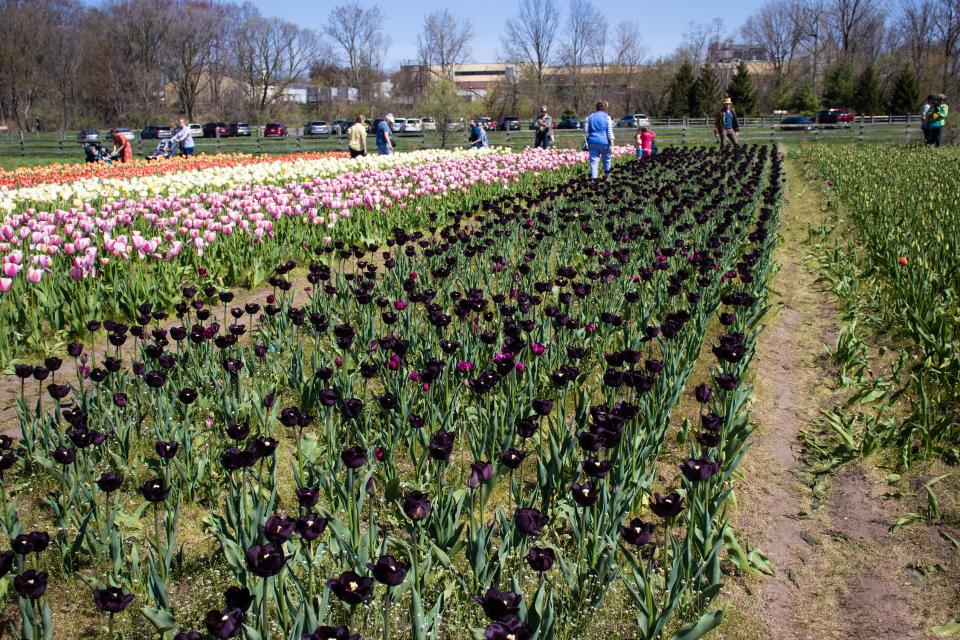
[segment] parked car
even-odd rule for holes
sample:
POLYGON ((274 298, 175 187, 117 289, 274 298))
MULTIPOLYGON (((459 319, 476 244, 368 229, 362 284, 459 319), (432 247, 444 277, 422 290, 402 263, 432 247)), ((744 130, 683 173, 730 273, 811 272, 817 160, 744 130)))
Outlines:
POLYGON ((396 133, 398 132, 402 132, 406 123, 406 118, 395 118, 392 124, 392 131, 396 133))
POLYGON ((418 118, 406 118, 401 131, 409 133, 418 133, 422 132, 422 121, 418 118))
POLYGON ((433 118, 429 117, 421 118, 421 126, 423 131, 437 131, 437 123, 433 118))
POLYGON ((345 134, 348 130, 354 123, 354 121, 343 119, 337 119, 332 122, 331 127, 331 132, 335 135, 341 135, 345 134))
POLYGON ((617 127, 637 129, 642 126, 650 127, 650 121, 646 114, 640 113, 626 115, 617 122, 617 127))
POLYGON ((515 116, 505 116, 501 117, 497 125, 497 130, 502 131, 519 131, 521 127, 520 119, 515 116))
POLYGON ((282 138, 288 136, 288 131, 284 124, 280 122, 272 122, 265 125, 263 133, 263 137, 273 137, 282 138))
POLYGON ((170 126, 150 124, 140 131, 140 139, 164 139, 172 137, 172 130, 170 126))
POLYGON ((326 121, 320 120, 314 120, 306 123, 303 128, 303 135, 309 137, 313 136, 330 135, 331 132, 330 127, 326 121))
POLYGON ((100 141, 100 136, 97 130, 91 129, 83 129, 78 134, 77 141, 81 143, 98 142, 100 141))
POLYGON ((814 119, 804 116, 788 116, 781 119, 780 124, 780 130, 789 130, 810 131, 816 128, 816 123, 814 119))
POLYGON ((230 127, 225 122, 209 122, 204 124, 202 128, 204 137, 221 138, 231 137, 230 127))
POLYGON ((848 126, 855 120, 855 114, 851 110, 844 108, 831 108, 819 111, 816 115, 816 121, 818 124, 831 125, 844 125, 848 126))
POLYGON ((459 118, 452 121, 447 124, 447 131, 456 132, 460 131, 464 131, 465 127, 465 122, 464 118, 459 118))
POLYGON ((128 140, 133 142, 136 138, 135 132, 128 128, 117 128, 117 132, 128 140))
POLYGON ((252 132, 249 124, 240 122, 238 122, 229 124, 230 131, 230 135, 240 137, 240 136, 247 137, 251 136, 252 132))
POLYGON ((190 134, 193 138, 197 138, 204 137, 204 133, 203 126, 197 123, 188 123, 188 129, 190 134))
POLYGON ((559 129, 581 129, 583 125, 582 121, 576 117, 567 117, 562 119, 559 123, 556 128, 559 129))
POLYGON ((488 130, 492 130, 495 126, 493 122, 492 118, 486 117, 478 117, 478 121, 481 126, 488 130))

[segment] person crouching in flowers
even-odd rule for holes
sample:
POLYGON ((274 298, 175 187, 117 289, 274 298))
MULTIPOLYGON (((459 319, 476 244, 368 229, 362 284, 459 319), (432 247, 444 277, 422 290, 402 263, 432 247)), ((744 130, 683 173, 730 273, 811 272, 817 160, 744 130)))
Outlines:
POLYGON ((641 126, 638 131, 635 137, 636 147, 636 155, 638 159, 646 158, 653 155, 653 147, 656 134, 646 126, 641 126))

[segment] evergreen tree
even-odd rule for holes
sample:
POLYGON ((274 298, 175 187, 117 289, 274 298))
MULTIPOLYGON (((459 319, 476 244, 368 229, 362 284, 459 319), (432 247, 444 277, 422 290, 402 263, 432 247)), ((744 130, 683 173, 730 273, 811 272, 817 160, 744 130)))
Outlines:
POLYGON ((749 70, 744 62, 740 61, 727 89, 727 95, 731 98, 738 113, 743 116, 755 115, 757 108, 757 95, 754 89, 752 79, 749 70))
POLYGON ((816 96, 808 84, 804 83, 796 88, 789 101, 788 106, 791 111, 802 113, 811 113, 817 110, 819 104, 816 96))
POLYGON ((853 107, 859 115, 876 115, 882 110, 882 101, 880 79, 872 62, 863 70, 858 79, 852 103, 853 107))
POLYGON ((686 59, 681 65, 676 74, 672 83, 670 91, 670 97, 666 111, 667 116, 677 118, 683 117, 689 115, 689 98, 690 92, 694 84, 694 70, 692 64, 686 59))
POLYGON ((722 88, 713 67, 705 64, 701 69, 699 74, 690 93, 689 111, 692 116, 706 116, 719 109, 723 96, 722 88))
POLYGON ((832 68, 825 77, 822 102, 825 107, 850 107, 853 100, 855 89, 855 78, 852 70, 848 65, 841 63, 832 68))
POLYGON ((917 108, 919 100, 919 89, 916 77, 911 69, 904 67, 896 76, 893 82, 893 86, 887 106, 888 113, 892 115, 909 115, 917 113, 917 108))

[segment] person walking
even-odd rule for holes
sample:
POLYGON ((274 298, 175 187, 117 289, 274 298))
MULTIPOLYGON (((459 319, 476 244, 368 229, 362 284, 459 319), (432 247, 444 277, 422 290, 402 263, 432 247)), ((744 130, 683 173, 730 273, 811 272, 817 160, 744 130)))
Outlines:
POLYGON ((112 159, 118 159, 122 164, 132 160, 133 156, 132 148, 128 139, 115 128, 111 130, 111 137, 114 145, 110 155, 112 159))
POLYGON ((943 94, 937 94, 935 98, 934 104, 927 115, 927 119, 930 138, 928 144, 938 147, 942 145, 942 131, 948 115, 948 106, 946 103, 946 96, 943 94))
POLYGON ((193 156, 195 149, 195 144, 186 121, 182 118, 176 122, 177 127, 170 139, 179 147, 180 155, 186 157, 193 156))
POLYGON ((720 150, 724 150, 728 142, 735 147, 738 146, 739 121, 731 99, 728 97, 724 100, 722 109, 715 118, 715 135, 719 138, 720 150))
POLYGON ((387 113, 384 117, 378 124, 376 128, 376 143, 379 155, 389 155, 393 154, 394 144, 392 126, 394 122, 394 117, 392 113, 387 113))
POLYGON ((589 159, 591 178, 597 179, 600 160, 602 159, 605 177, 611 170, 611 153, 614 142, 614 137, 612 120, 607 112, 607 106, 605 102, 601 101, 596 104, 596 111, 590 114, 586 119, 583 126, 586 137, 586 142, 589 153, 589 159))
POLYGON ((365 122, 365 117, 362 115, 358 115, 354 124, 347 130, 348 140, 348 148, 350 152, 351 158, 367 155, 367 132, 365 122))
POLYGON ((930 94, 920 109, 921 127, 925 144, 931 144, 930 135, 930 129, 928 125, 927 119, 936 100, 936 95, 930 94))
POLYGON ((534 148, 540 148, 547 149, 551 147, 553 142, 553 122, 552 117, 548 114, 547 106, 541 106, 539 114, 533 123, 536 130, 534 148))
POLYGON ((653 145, 656 134, 646 126, 641 126, 636 135, 636 154, 638 159, 650 157, 653 153, 653 145))
POLYGON ((488 136, 485 128, 477 116, 471 120, 471 128, 470 135, 468 139, 471 148, 476 149, 489 147, 488 136))

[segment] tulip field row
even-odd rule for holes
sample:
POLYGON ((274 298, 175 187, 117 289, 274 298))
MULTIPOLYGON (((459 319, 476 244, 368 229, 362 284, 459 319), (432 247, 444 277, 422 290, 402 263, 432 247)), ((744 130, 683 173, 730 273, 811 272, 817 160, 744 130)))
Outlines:
MULTIPOLYGON (((104 163, 56 163, 32 167, 19 167, 12 170, 0 169, 0 193, 43 185, 71 183, 86 180, 96 180, 100 181, 143 177, 213 168, 221 168, 265 162, 265 157, 250 154, 228 153, 214 155, 178 156, 159 162, 135 159, 129 162, 108 164, 104 163)), ((302 152, 283 156, 273 156, 269 161, 289 161, 341 157, 347 157, 346 152, 302 152)))
MULTIPOLYGON (((738 546, 727 519, 728 501, 748 435, 749 367, 763 314, 779 211, 781 160, 770 146, 742 146, 723 156, 701 149, 669 149, 646 162, 620 160, 605 181, 586 179, 580 152, 534 152, 467 156, 276 187, 249 186, 162 203, 121 202, 124 230, 97 229, 96 247, 124 266, 127 278, 149 274, 150 286, 138 289, 132 322, 104 315, 107 305, 88 309, 84 331, 59 355, 16 365, 20 438, 1 437, 0 587, 20 638, 319 640, 396 639, 560 640, 589 637, 696 640, 724 619, 714 603, 723 581, 721 557, 736 560, 738 546), (251 260, 255 222, 245 208, 266 212, 278 241, 267 289, 240 300, 223 283, 231 261, 251 260), (164 230, 211 221, 238 230, 168 262, 164 230), (131 229, 157 229, 164 245, 117 255, 105 243, 131 229), (332 210, 351 214, 348 237, 363 245, 323 241, 332 210), (677 434, 679 403, 688 395, 692 430, 673 454, 664 445, 677 434)), ((84 283, 71 295, 93 295, 115 266, 73 281, 56 262, 34 290, 50 293, 49 283, 84 283)))
POLYGON ((168 310, 183 283, 201 272, 226 286, 257 287, 269 277, 272 265, 316 251, 347 257, 369 243, 383 240, 397 223, 424 228, 454 209, 560 178, 583 159, 583 153, 567 150, 528 150, 520 154, 494 150, 489 152, 431 151, 372 158, 301 160, 268 163, 161 176, 175 184, 202 184, 205 179, 221 188, 178 195, 109 199, 96 206, 86 202, 78 208, 47 210, 28 209, 7 215, 0 228, 3 269, 0 281, 0 364, 5 366, 23 350, 41 351, 51 335, 83 338, 91 321, 106 318, 129 321, 138 318, 137 306, 145 299, 168 310))
POLYGON ((947 454, 955 458, 960 440, 960 418, 957 413, 960 363, 957 352, 960 336, 957 306, 960 293, 960 229, 956 223, 960 206, 960 152, 948 148, 933 156, 929 149, 902 147, 864 148, 839 146, 803 150, 801 154, 810 175, 823 181, 839 209, 844 237, 853 239, 826 247, 819 258, 825 277, 848 307, 850 322, 842 334, 839 354, 847 363, 851 378, 861 381, 866 344, 878 341, 896 351, 890 374, 868 381, 856 396, 879 408, 858 433, 848 433, 839 457, 867 454, 881 446, 898 449, 903 465, 915 458, 947 454), (907 403, 906 413, 892 408, 899 403, 907 403))

